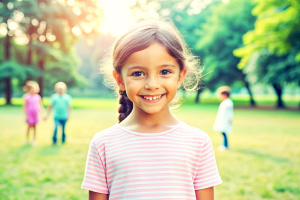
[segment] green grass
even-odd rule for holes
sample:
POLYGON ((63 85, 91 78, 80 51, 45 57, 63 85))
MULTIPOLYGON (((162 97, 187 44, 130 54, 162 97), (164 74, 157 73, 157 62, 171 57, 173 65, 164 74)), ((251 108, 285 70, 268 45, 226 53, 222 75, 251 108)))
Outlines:
MULTIPOLYGON (((300 198, 300 112, 291 110, 253 109, 239 107, 235 109, 234 131, 229 137, 231 150, 224 152, 220 152, 216 149, 222 141, 221 135, 212 131, 213 122, 218 108, 218 104, 195 104, 187 103, 172 111, 175 116, 189 124, 200 128, 208 133, 213 143, 220 173, 224 183, 215 188, 215 195, 217 200, 252 200, 269 199, 292 200, 300 198)), ((53 126, 53 121, 50 117, 47 121, 41 121, 38 125, 38 146, 25 145, 25 132, 26 128, 25 117, 20 106, 0 106, 0 162, 0 200, 45 200, 64 200, 87 199, 88 192, 80 189, 84 171, 87 152, 90 140, 95 133, 116 123, 117 115, 117 103, 113 100, 81 99, 74 99, 75 108, 67 125, 67 143, 63 145, 52 146, 51 141, 53 126)))

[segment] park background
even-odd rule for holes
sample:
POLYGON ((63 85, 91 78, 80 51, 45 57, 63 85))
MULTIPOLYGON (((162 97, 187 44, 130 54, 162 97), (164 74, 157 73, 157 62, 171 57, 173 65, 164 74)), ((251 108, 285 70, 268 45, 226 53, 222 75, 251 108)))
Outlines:
POLYGON ((196 91, 179 90, 179 95, 183 101, 182 105, 171 112, 180 119, 207 132, 212 140, 220 173, 224 183, 215 188, 216 199, 300 199, 300 111, 300 2, 296 0, 283 1, 275 0, 151 0, 97 0, 16 0, 10 1, 2 0, 0 4, 0 177, 0 199, 87 199, 87 191, 80 189, 84 173, 85 161, 89 143, 95 133, 116 123, 118 103, 113 91, 103 84, 103 76, 98 72, 102 65, 101 60, 106 57, 116 37, 133 24, 142 19, 152 19, 165 18, 171 20, 180 31, 192 52, 201 58, 202 75, 200 89, 196 91), (25 145, 26 122, 22 108, 24 92, 22 88, 27 80, 36 80, 41 88, 40 94, 46 107, 49 105, 49 98, 57 81, 65 82, 73 99, 73 111, 67 126, 67 143, 63 145, 51 146, 51 137, 54 123, 51 118, 38 124, 37 146, 25 145), (235 105, 234 131, 229 137, 230 151, 220 152, 216 149, 221 143, 221 136, 211 130, 217 111, 219 102, 214 91, 221 85, 229 85, 232 89, 232 98, 235 105))

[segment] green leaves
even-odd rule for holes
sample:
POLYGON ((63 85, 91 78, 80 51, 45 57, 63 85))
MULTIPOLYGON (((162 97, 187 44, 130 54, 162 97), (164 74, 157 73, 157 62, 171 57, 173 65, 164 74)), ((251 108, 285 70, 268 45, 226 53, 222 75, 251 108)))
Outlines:
POLYGON ((5 61, 0 64, 0 80, 6 78, 10 77, 11 78, 17 78, 21 80, 25 80, 28 76, 35 77, 39 76, 40 74, 41 73, 37 70, 29 66, 22 65, 15 61, 5 61))
POLYGON ((255 52, 266 48, 272 53, 278 56, 282 56, 289 53, 295 49, 296 49, 296 53, 294 54, 294 58, 298 63, 300 60, 300 15, 300 3, 298 0, 280 1, 273 0, 271 1, 257 1, 257 5, 253 10, 253 14, 257 16, 257 20, 255 23, 255 29, 249 32, 243 37, 243 41, 245 46, 233 52, 235 55, 242 58, 241 62, 239 64, 239 68, 244 68, 249 60, 251 55, 255 52))

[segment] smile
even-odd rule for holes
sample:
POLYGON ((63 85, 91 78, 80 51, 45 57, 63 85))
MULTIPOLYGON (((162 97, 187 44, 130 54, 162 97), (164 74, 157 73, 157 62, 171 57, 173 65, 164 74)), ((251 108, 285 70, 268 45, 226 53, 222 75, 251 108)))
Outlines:
POLYGON ((160 95, 151 95, 153 96, 147 95, 141 95, 142 98, 147 100, 151 101, 159 99, 164 95, 162 94, 160 95))

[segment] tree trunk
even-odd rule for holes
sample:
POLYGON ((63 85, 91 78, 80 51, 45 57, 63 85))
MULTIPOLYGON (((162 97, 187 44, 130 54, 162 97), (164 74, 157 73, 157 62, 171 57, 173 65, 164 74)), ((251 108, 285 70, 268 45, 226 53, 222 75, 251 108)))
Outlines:
POLYGON ((42 73, 42 75, 38 78, 38 82, 40 89, 40 90, 39 94, 42 98, 43 96, 44 80, 43 75, 45 62, 44 59, 39 59, 38 64, 38 66, 40 70, 42 73))
POLYGON ((277 96, 277 108, 283 108, 285 107, 282 99, 282 93, 283 89, 281 85, 278 83, 274 83, 276 84, 272 84, 273 87, 277 96))
POLYGON ((32 39, 33 41, 32 36, 34 33, 35 29, 33 25, 30 25, 30 27, 28 29, 27 35, 28 39, 28 43, 27 47, 28 45, 27 57, 26 64, 30 66, 32 63, 32 39))
POLYGON ((201 88, 202 89, 198 89, 197 91, 196 100, 195 98, 195 103, 199 103, 200 97, 201 92, 202 94, 203 89, 201 88))
POLYGON ((12 87, 11 82, 11 78, 9 77, 10 78, 6 78, 4 79, 5 93, 6 105, 11 105, 11 92, 12 88, 11 90, 12 87))
MULTIPOLYGON (((32 24, 28 29, 27 36, 29 41, 28 42, 27 48, 28 48, 27 50, 26 65, 31 66, 32 64, 32 37, 34 30, 34 28, 32 24)), ((34 78, 29 74, 27 78, 25 79, 29 80, 31 80, 34 78)))
MULTIPOLYGON (((11 105, 12 88, 11 79, 12 78, 8 77, 4 79, 5 84, 4 82, 5 93, 6 105, 11 105)), ((10 60, 10 48, 11 44, 10 39, 10 37, 7 33, 4 44, 5 54, 5 59, 6 61, 10 60)))
POLYGON ((248 82, 244 80, 244 84, 249 94, 250 98, 250 104, 253 108, 254 107, 256 106, 256 102, 254 100, 252 92, 250 88, 250 86, 248 82))

